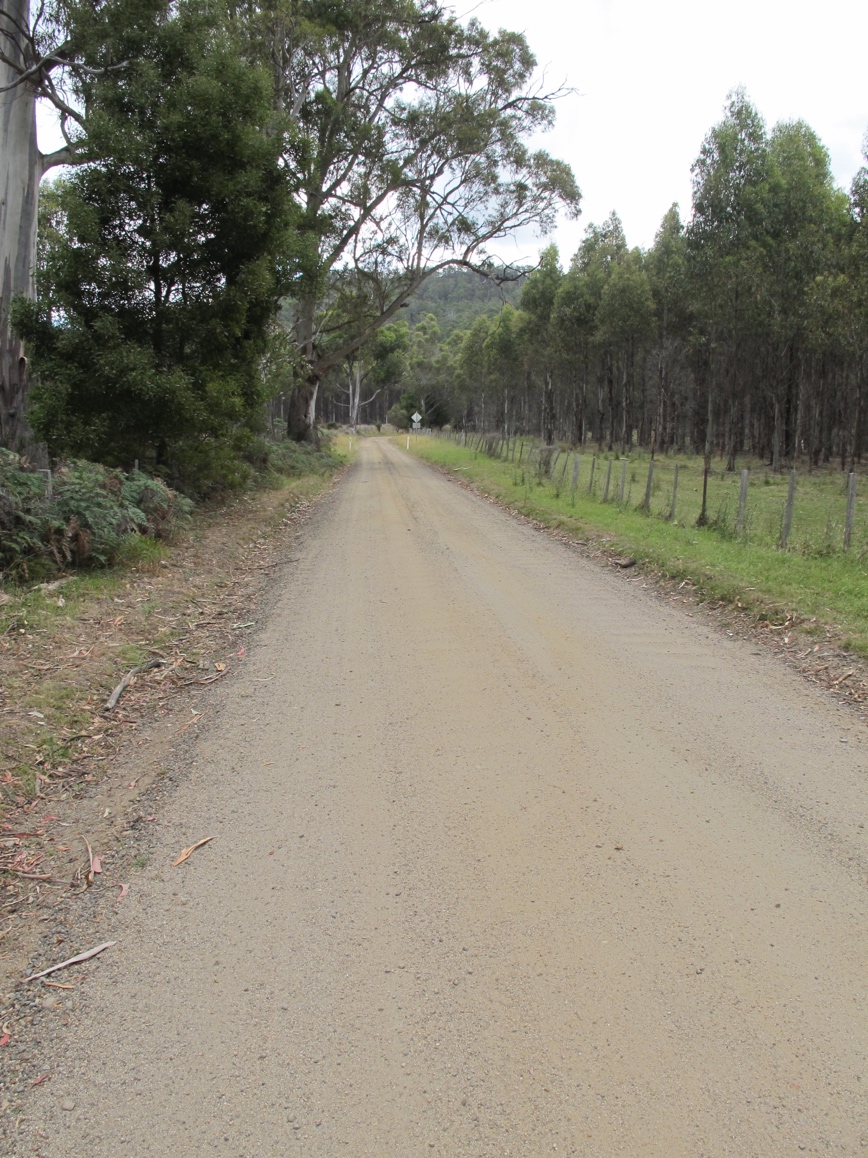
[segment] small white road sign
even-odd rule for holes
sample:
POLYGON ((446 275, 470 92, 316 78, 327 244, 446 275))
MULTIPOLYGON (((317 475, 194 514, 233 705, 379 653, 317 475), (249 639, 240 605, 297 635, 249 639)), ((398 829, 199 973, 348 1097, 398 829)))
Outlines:
POLYGON ((415 423, 421 423, 422 416, 417 410, 412 416, 412 421, 415 423))

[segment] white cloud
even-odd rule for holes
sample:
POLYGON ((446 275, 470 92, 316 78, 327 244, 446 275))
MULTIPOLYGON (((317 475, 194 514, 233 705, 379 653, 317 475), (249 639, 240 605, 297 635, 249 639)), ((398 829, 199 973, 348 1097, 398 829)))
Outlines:
MULTIPOLYGON (((473 12, 485 26, 523 31, 552 84, 565 81, 581 93, 559 102, 557 126, 539 144, 571 164, 583 192, 583 213, 578 223, 562 225, 555 238, 565 263, 573 253, 588 223, 601 221, 615 208, 623 220, 629 244, 649 247, 665 210, 676 200, 686 218, 690 205, 690 167, 709 128, 720 119, 727 92, 741 84, 770 126, 779 120, 804 119, 818 134, 830 152, 835 179, 846 188, 861 163, 861 141, 868 124, 868 88, 865 84, 864 47, 868 39, 868 4, 834 0, 812 7, 773 0, 735 0, 713 4, 684 0, 583 0, 575 5, 560 0, 484 0, 473 12)), ((529 237, 501 248, 504 257, 534 256, 541 243, 529 237)))

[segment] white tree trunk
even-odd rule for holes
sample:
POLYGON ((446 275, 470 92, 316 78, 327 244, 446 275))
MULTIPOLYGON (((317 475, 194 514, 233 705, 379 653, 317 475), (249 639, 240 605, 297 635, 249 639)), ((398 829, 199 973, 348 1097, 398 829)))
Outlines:
MULTIPOLYGON (((43 161, 37 145, 35 91, 29 84, 23 83, 0 95, 0 445, 16 451, 32 450, 32 436, 26 416, 28 367, 21 342, 12 335, 9 323, 9 308, 15 295, 33 296, 37 232, 38 190, 43 171, 43 161)), ((13 20, 29 28, 29 0, 3 0, 4 6, 13 20)), ((7 65, 0 63, 0 88, 15 81, 16 73, 7 65)))
POLYGON ((311 368, 311 374, 306 383, 295 385, 289 400, 287 423, 287 433, 290 438, 296 441, 309 443, 318 448, 320 444, 318 430, 316 424, 316 405, 319 381, 313 369, 314 360, 316 300, 308 300, 301 303, 297 328, 297 340, 299 348, 311 368))
POLYGON ((349 425, 351 430, 354 435, 359 419, 361 399, 361 360, 357 357, 350 368, 349 377, 349 425))

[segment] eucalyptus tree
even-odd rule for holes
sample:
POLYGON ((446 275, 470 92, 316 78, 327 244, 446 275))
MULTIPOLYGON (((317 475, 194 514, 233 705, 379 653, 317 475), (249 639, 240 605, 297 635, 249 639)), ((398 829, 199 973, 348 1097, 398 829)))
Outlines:
POLYGON ((532 81, 536 62, 523 36, 511 32, 488 33, 475 19, 463 24, 436 0, 339 0, 328 5, 315 0, 287 0, 268 11, 278 102, 289 118, 285 151, 286 173, 298 206, 299 249, 293 285, 295 339, 306 361, 306 375, 291 398, 288 432, 295 439, 316 442, 316 396, 322 378, 391 319, 427 278, 450 265, 489 271, 488 246, 520 227, 552 228, 557 211, 578 212, 579 192, 569 167, 541 151, 530 151, 528 138, 553 123, 552 97, 532 81), (350 265, 379 288, 380 308, 340 341, 328 339, 335 320, 329 301, 330 282, 336 271, 350 265))
MULTIPOLYGON (((597 314, 597 340, 607 352, 615 369, 620 392, 618 407, 620 422, 619 438, 622 453, 626 454, 631 446, 636 418, 635 409, 636 365, 643 357, 645 343, 655 334, 654 301, 640 250, 633 250, 613 266, 602 293, 597 314)), ((647 431, 640 428, 640 442, 647 442, 647 431)), ((639 405, 639 414, 644 416, 644 406, 639 405)), ((640 371, 640 378, 644 384, 644 373, 640 371)))
POLYGON ((704 487, 699 524, 707 523, 707 482, 714 445, 715 412, 723 412, 727 444, 732 447, 738 407, 753 365, 751 344, 759 319, 753 307, 762 266, 769 156, 765 123, 741 88, 730 94, 723 119, 707 133, 692 169, 693 211, 688 233, 692 284, 697 314, 699 339, 694 344, 696 377, 706 396, 704 487))
POLYGON ((451 403, 454 391, 455 364, 453 343, 443 341, 439 326, 433 314, 426 314, 413 328, 408 349, 404 383, 414 399, 415 408, 419 410, 425 425, 441 427, 449 421, 451 403))
POLYGON ((362 416, 363 409, 401 382, 406 372, 410 338, 409 328, 403 320, 381 327, 366 344, 355 349, 347 356, 343 369, 346 385, 337 387, 340 392, 346 395, 349 427, 355 433, 362 416))
POLYGON ((525 281, 521 297, 521 309, 528 319, 528 341, 529 369, 535 369, 542 379, 541 434, 545 445, 554 443, 555 431, 554 381, 555 361, 554 336, 554 309, 558 292, 564 276, 560 266, 557 247, 551 244, 543 252, 538 266, 525 281))
POLYGON ((595 353, 596 317, 599 300, 587 275, 574 258, 558 288, 553 305, 553 338, 561 372, 571 390, 571 439, 575 445, 582 445, 589 422, 589 390, 595 353))
POLYGON ((489 398, 489 377, 490 365, 486 350, 486 346, 491 330, 491 320, 483 313, 474 320, 469 330, 463 332, 459 346, 456 366, 462 399, 468 400, 462 408, 465 423, 471 410, 479 429, 484 430, 488 427, 486 404, 489 398))
POLYGON ((602 224, 590 224, 571 263, 570 272, 562 290, 557 330, 563 336, 567 320, 574 328, 573 337, 584 346, 584 352, 594 366, 597 388, 595 419, 591 423, 599 442, 606 441, 610 449, 614 446, 616 405, 615 392, 615 371, 611 348, 599 339, 598 316, 603 294, 616 266, 625 260, 629 251, 622 223, 614 210, 602 224), (572 316, 567 313, 567 298, 572 289, 572 316))
POLYGON ((75 165, 94 155, 88 144, 90 97, 94 81, 125 68, 131 55, 140 52, 151 30, 167 11, 169 0, 43 0, 36 6, 29 0, 2 0, 0 7, 0 259, 0 446, 34 449, 27 419, 29 372, 24 347, 10 325, 10 306, 16 297, 34 298, 39 188, 43 176, 57 166, 75 165), (37 141, 36 106, 39 101, 55 110, 64 145, 48 153, 41 152, 37 141))
POLYGON ((813 131, 802 121, 777 124, 769 138, 769 176, 766 200, 765 276, 759 281, 760 307, 766 315, 767 354, 764 360, 772 414, 771 457, 774 470, 780 469, 782 457, 797 454, 804 430, 813 370, 808 341, 810 302, 817 279, 834 270, 847 246, 851 220, 847 196, 834 185, 828 152, 813 131))
POLYGON ((656 410, 655 425, 657 446, 665 452, 675 441, 684 446, 692 384, 687 354, 692 317, 686 236, 677 204, 673 204, 664 216, 645 264, 654 300, 657 325, 657 339, 654 354, 656 366, 656 410))
POLYGON ((499 409, 498 426, 507 436, 515 431, 519 415, 526 353, 525 342, 528 333, 523 314, 507 303, 497 316, 492 318, 484 341, 483 352, 486 377, 493 387, 494 399, 499 409))
MULTIPOLYGON (((834 279, 832 298, 837 297, 840 308, 836 313, 835 322, 841 335, 841 346, 846 351, 852 375, 852 397, 848 410, 840 414, 842 428, 840 444, 841 466, 845 467, 845 454, 849 454, 849 469, 853 470, 863 451, 868 430, 868 166, 862 166, 852 182, 850 199, 853 225, 849 242, 844 251, 844 258, 834 279)), ((863 141, 863 157, 868 163, 868 132, 863 141)))

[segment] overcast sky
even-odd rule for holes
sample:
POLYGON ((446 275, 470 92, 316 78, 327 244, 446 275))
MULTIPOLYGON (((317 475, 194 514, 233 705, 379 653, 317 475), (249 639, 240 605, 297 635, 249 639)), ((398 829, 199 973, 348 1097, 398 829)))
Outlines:
MULTIPOLYGON (((677 200, 686 219, 690 208, 690 167, 709 128, 720 119, 728 91, 741 84, 770 127, 780 120, 803 119, 815 130, 829 150, 835 179, 846 189, 861 163, 861 142, 868 125, 868 76, 865 54, 868 43, 868 4, 863 0, 827 0, 809 5, 775 0, 729 0, 712 4, 701 0, 482 0, 473 11, 484 27, 523 31, 553 85, 563 81, 580 91, 559 103, 557 127, 538 144, 571 164, 583 193, 582 215, 577 223, 561 226, 555 238, 565 265, 574 253, 587 223, 601 221, 615 208, 622 219, 629 244, 649 247, 665 210, 677 200)), ((513 260, 536 256, 540 241, 526 236, 500 250, 513 260)), ((471 9, 455 5, 460 15, 471 9)))
MULTIPOLYGON (((690 211, 690 167, 709 128, 720 119, 728 91, 742 84, 770 127, 779 120, 804 118, 828 147, 836 180, 846 189, 861 163, 861 142, 868 125, 868 73, 864 59, 868 40, 868 4, 863 0, 828 0, 810 5, 770 0, 592 0, 466 0, 454 3, 458 15, 475 14, 487 29, 507 28, 524 32, 552 88, 563 82, 579 91, 559 102, 557 126, 537 144, 571 164, 584 195, 579 222, 562 224, 554 237, 565 265, 576 250, 587 223, 602 221, 613 208, 621 215, 629 244, 650 247, 664 212, 677 200, 685 220, 690 211)), ((499 253, 510 261, 533 261, 543 243, 529 233, 499 247, 499 253)), ((40 137, 44 148, 57 147, 45 110, 41 110, 40 137)))

